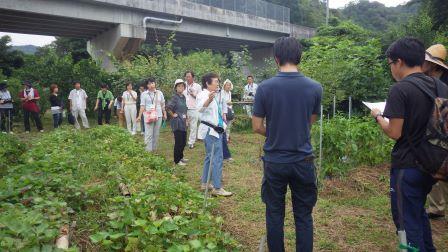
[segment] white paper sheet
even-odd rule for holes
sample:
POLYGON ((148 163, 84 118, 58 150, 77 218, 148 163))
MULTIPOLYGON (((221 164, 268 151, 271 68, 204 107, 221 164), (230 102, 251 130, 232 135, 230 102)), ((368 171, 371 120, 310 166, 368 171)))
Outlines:
MULTIPOLYGON (((378 102, 374 103, 364 102, 362 103, 369 108, 371 110, 375 109, 379 109, 382 114, 384 113, 385 107, 386 106, 386 102, 378 102)), ((389 119, 387 118, 384 119, 387 121, 389 121, 389 119)))
POLYGON ((371 110, 376 109, 378 109, 382 112, 380 113, 384 113, 385 108, 386 104, 386 102, 378 102, 374 103, 364 102, 362 103, 369 108, 371 110))

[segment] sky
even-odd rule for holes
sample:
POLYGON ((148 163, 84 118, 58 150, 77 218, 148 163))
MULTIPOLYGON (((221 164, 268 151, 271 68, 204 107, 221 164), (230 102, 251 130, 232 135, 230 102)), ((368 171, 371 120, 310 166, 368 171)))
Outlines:
MULTIPOLYGON (((6 33, 0 32, 0 37, 4 35, 9 35, 12 40, 12 45, 28 45, 43 46, 51 43, 55 38, 51 36, 28 35, 26 34, 6 33)), ((329 0, 330 8, 341 8, 353 0, 329 0)), ((382 3, 389 7, 394 6, 408 2, 410 0, 375 0, 382 3)))

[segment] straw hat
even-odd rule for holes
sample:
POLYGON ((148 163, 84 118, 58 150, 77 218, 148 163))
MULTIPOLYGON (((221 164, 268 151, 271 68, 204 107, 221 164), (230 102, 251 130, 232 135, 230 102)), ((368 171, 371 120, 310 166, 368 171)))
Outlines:
POLYGON ((233 83, 228 79, 226 79, 223 84, 223 89, 224 87, 227 83, 230 83, 230 90, 233 90, 233 83))
POLYGON ((445 63, 445 62, 447 55, 447 51, 445 47, 441 44, 435 44, 437 45, 433 45, 426 50, 425 59, 426 61, 431 62, 440 66, 448 70, 448 67, 445 63))

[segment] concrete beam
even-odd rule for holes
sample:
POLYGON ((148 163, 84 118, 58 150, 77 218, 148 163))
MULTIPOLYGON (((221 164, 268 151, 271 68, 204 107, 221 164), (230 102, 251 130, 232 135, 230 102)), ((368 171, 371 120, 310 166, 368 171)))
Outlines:
POLYGON ((141 27, 137 27, 130 25, 120 24, 115 27, 88 41, 87 49, 89 53, 96 61, 100 63, 103 68, 109 71, 114 71, 115 69, 113 62, 113 58, 120 60, 124 60, 128 58, 136 52, 145 40, 145 30, 141 27))

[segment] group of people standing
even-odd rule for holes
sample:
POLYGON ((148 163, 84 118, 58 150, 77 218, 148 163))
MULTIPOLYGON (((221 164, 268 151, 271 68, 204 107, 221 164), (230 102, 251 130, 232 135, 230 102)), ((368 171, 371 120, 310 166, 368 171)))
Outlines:
MULTIPOLYGON (((137 92, 133 90, 133 83, 129 82, 125 84, 126 90, 118 97, 114 97, 107 84, 102 84, 97 94, 94 110, 97 114, 98 125, 110 124, 114 106, 120 127, 125 125, 131 135, 136 135, 137 131, 142 131, 147 152, 157 151, 161 127, 170 116, 170 124, 174 139, 174 149, 173 158, 176 165, 186 166, 188 159, 184 158, 184 150, 186 146, 193 150, 198 139, 204 141, 207 154, 204 161, 202 181, 202 188, 206 188, 208 169, 212 169, 211 176, 212 184, 208 186, 213 189, 212 194, 224 196, 229 196, 233 194, 226 191, 221 186, 223 161, 232 159, 228 144, 230 140, 230 126, 234 116, 232 105, 232 95, 233 83, 227 79, 220 88, 218 75, 210 73, 205 75, 202 79, 202 85, 195 82, 195 76, 193 71, 186 71, 183 79, 178 79, 174 82, 172 98, 166 102, 163 92, 157 89, 156 79, 152 78, 146 79, 137 92)), ((67 119, 77 129, 81 129, 80 119, 84 128, 90 127, 86 112, 88 95, 79 81, 75 81, 68 97, 69 102, 67 119)), ((24 89, 19 94, 22 104, 26 132, 30 133, 30 116, 34 121, 39 131, 43 132, 43 126, 39 115, 40 111, 37 102, 40 98, 38 91, 28 82, 24 82, 24 89)), ((12 132, 12 111, 13 107, 12 98, 5 83, 0 83, 0 115, 2 131, 6 131, 6 120, 10 125, 7 131, 12 132)), ((59 128, 63 121, 65 105, 62 98, 59 94, 59 87, 53 83, 50 87, 50 109, 53 119, 53 128, 59 128)), ((254 95, 256 91, 251 91, 250 96, 254 95)))

